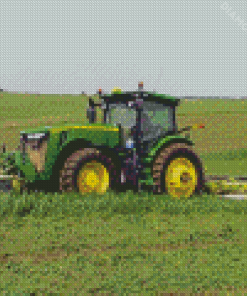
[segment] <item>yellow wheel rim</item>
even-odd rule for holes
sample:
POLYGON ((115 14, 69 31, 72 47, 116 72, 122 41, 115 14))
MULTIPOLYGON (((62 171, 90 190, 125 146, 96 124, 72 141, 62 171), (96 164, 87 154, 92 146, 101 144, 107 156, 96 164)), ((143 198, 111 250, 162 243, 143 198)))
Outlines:
POLYGON ((79 172, 77 179, 79 191, 81 193, 90 193, 94 192, 99 193, 104 193, 108 190, 110 181, 109 173, 107 169, 100 163, 96 161, 91 161, 93 162, 88 163, 83 166, 79 172))
POLYGON ((187 198, 191 196, 194 192, 196 188, 197 182, 197 175, 196 170, 194 165, 189 159, 185 158, 174 158, 176 159, 172 160, 167 169, 165 174, 166 178, 165 182, 167 193, 171 196, 178 199, 183 198, 187 198))
POLYGON ((20 193, 21 187, 20 181, 18 180, 13 180, 12 182, 13 190, 16 192, 20 193))

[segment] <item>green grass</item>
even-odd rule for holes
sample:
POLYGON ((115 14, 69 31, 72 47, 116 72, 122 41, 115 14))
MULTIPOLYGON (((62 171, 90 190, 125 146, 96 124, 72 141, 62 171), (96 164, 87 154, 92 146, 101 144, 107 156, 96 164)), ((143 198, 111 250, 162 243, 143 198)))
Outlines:
POLYGON ((226 150, 222 152, 209 153, 201 154, 200 156, 203 164, 206 166, 208 175, 209 174, 220 175, 241 176, 243 175, 247 176, 247 149, 237 149, 233 150, 226 150))
MULTIPOLYGON (((130 192, 119 194, 111 192, 103 196, 89 196, 33 193, 20 195, 11 193, 0 193, 0 293, 8 292, 24 295, 31 293, 59 293, 59 295, 86 295, 107 293, 111 295, 130 295, 134 294, 149 295, 176 292, 196 293, 203 292, 207 295, 228 295, 242 295, 247 292, 247 287, 243 285, 247 281, 246 264, 246 222, 247 202, 221 199, 215 195, 195 196, 187 200, 173 200, 167 196, 144 193, 135 196, 130 192)), ((247 101, 236 100, 232 101, 201 100, 196 102, 182 101, 177 114, 179 128, 192 124, 205 123, 207 128, 191 131, 191 138, 196 144, 194 149, 198 153, 207 169, 207 174, 238 175, 247 175, 246 119, 247 101)), ((55 95, 13 95, 0 93, 0 143, 6 142, 8 151, 14 150, 19 144, 19 132, 31 127, 59 124, 76 121, 86 122, 85 111, 88 101, 87 96, 55 95)))
POLYGON ((191 130, 191 138, 195 143, 194 149, 201 158, 205 167, 207 168, 207 174, 214 175, 227 175, 231 176, 242 175, 247 175, 247 132, 246 134, 247 126, 247 100, 218 100, 208 99, 206 100, 190 101, 182 100, 181 104, 178 110, 177 116, 179 129, 184 126, 202 123, 206 124, 205 129, 191 130))
POLYGON ((34 193, 30 195, 23 194, 22 196, 11 193, 0 195, 1 214, 0 231, 1 248, 0 253, 0 292, 18 293, 22 295, 26 293, 61 293, 58 295, 90 295, 96 293, 107 293, 113 295, 161 295, 165 292, 181 292, 191 293, 208 292, 226 295, 227 291, 243 293, 247 279, 246 263, 247 257, 246 221, 247 201, 223 200, 215 196, 197 196, 181 201, 176 201, 165 195, 155 195, 144 193, 134 195, 130 192, 119 194, 110 192, 102 196, 96 195, 81 196, 75 193, 66 195, 34 193))

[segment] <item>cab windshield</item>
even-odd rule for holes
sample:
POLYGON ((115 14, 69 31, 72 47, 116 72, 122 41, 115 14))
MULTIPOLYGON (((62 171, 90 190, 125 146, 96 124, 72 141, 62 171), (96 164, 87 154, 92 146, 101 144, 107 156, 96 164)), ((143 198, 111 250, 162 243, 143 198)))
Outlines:
POLYGON ((173 108, 170 106, 165 106, 161 104, 157 104, 152 102, 144 102, 143 107, 142 121, 143 141, 146 142, 152 141, 160 136, 163 136, 168 132, 173 130, 173 108))
POLYGON ((107 112, 106 123, 108 123, 116 125, 121 124, 122 127, 130 128, 135 126, 136 124, 136 110, 129 107, 124 104, 111 104, 109 107, 109 111, 107 112))

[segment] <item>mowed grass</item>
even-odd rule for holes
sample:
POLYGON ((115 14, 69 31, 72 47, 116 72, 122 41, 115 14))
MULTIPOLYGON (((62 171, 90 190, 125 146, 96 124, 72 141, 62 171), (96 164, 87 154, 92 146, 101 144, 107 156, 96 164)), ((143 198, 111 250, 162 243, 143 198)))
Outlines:
POLYGON ((0 293, 15 293, 19 295, 29 295, 33 293, 37 295, 76 295, 165 295, 162 293, 186 293, 180 295, 196 295, 196 293, 205 293, 199 295, 244 295, 247 291, 247 273, 246 269, 247 253, 246 225, 247 201, 223 200, 216 196, 195 196, 186 200, 174 200, 165 195, 155 195, 144 193, 134 195, 130 192, 118 194, 111 191, 104 195, 92 195, 82 196, 76 193, 63 195, 35 193, 21 196, 11 193, 0 194, 1 215, 0 230, 0 293))

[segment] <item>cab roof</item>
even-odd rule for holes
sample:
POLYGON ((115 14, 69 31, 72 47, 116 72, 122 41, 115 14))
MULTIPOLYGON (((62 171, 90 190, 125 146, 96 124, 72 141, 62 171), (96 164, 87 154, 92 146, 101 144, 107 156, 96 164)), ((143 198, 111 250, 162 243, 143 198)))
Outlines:
POLYGON ((178 106, 180 102, 180 99, 172 97, 172 96, 165 94, 158 94, 145 91, 134 91, 134 92, 114 93, 110 94, 106 94, 99 96, 107 103, 111 103, 120 101, 123 102, 134 101, 137 99, 143 98, 144 101, 155 102, 170 106, 178 106))

